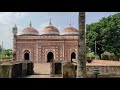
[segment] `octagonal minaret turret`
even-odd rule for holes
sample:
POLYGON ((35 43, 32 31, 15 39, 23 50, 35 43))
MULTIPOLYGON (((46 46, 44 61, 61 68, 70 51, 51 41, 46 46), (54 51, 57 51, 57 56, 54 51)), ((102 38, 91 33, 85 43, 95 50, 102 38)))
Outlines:
POLYGON ((16 24, 15 25, 12 29, 13 35, 17 35, 17 31, 18 31, 16 24))
POLYGON ((16 45, 17 33, 18 30, 16 24, 15 25, 12 29, 13 35, 13 48, 12 53, 13 51, 12 55, 12 59, 15 60, 16 60, 16 45))

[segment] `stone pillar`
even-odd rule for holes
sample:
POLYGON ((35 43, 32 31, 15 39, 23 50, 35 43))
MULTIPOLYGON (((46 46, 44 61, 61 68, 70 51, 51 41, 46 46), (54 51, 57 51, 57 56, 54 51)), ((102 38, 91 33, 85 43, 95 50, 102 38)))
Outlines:
POLYGON ((85 42, 86 38, 86 37, 85 33, 86 35, 85 29, 85 12, 79 12, 79 19, 78 17, 79 21, 79 26, 78 33, 79 31, 78 40, 78 57, 77 61, 78 59, 77 65, 78 63, 77 68, 77 77, 80 78, 78 77, 83 78, 87 77, 86 76, 86 40, 85 42))

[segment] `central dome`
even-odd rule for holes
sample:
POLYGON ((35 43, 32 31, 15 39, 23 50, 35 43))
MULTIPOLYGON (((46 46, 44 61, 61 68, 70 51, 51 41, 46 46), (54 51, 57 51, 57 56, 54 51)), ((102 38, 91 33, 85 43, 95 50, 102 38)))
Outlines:
POLYGON ((50 19, 49 25, 45 27, 42 31, 41 35, 60 35, 59 31, 56 27, 55 28, 52 24, 50 19))

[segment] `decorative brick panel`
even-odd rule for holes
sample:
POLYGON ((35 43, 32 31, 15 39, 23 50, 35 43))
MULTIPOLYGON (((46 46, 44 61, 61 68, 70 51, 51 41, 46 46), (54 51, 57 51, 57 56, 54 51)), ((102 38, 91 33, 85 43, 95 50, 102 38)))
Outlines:
POLYGON ((30 60, 34 62, 45 63, 47 62, 47 52, 52 51, 53 51, 55 57, 53 58, 58 61, 65 60, 70 61, 71 57, 71 50, 76 51, 78 43, 78 41, 77 36, 54 36, 56 37, 51 36, 47 37, 48 36, 19 36, 18 34, 16 42, 17 43, 16 46, 16 51, 17 59, 18 61, 22 61, 24 57, 23 51, 26 50, 30 50, 30 60))

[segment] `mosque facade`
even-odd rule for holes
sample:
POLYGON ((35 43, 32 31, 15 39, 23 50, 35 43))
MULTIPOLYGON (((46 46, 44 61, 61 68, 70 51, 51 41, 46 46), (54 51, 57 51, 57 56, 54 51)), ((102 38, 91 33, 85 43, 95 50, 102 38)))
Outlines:
POLYGON ((48 63, 52 61, 52 60, 59 61, 68 61, 72 62, 73 60, 77 58, 78 36, 78 30, 73 27, 72 26, 71 24, 63 30, 63 33, 60 33, 58 29, 54 26, 53 27, 52 23, 50 19, 49 25, 45 27, 44 28, 40 34, 39 34, 38 30, 34 29, 30 22, 30 24, 29 27, 25 28, 20 35, 17 35, 17 31, 18 31, 16 24, 12 29, 13 29, 13 59, 18 61, 27 60, 33 61, 35 63, 48 63))

